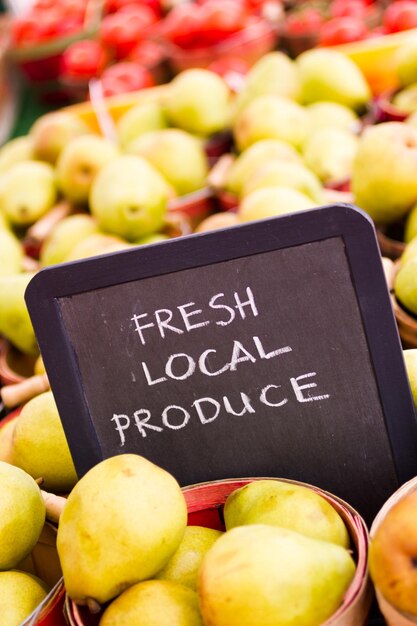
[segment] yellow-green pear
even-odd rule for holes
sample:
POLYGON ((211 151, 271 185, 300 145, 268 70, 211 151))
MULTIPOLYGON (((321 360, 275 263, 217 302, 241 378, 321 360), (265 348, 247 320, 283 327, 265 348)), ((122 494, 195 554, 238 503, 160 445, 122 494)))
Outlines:
POLYGON ((60 518, 57 537, 57 546, 67 592, 72 599, 79 603, 85 603, 89 597, 100 603, 107 602, 135 583, 151 578, 164 566, 180 544, 187 524, 187 509, 184 496, 175 478, 169 473, 141 456, 132 454, 121 454, 102 461, 87 472, 72 490, 60 518))
POLYGON ((23 248, 16 236, 11 232, 7 230, 0 230, 0 275, 10 275, 18 273, 22 270, 22 263, 24 255, 23 248))
POLYGON ((224 532, 200 526, 187 526, 182 540, 177 550, 164 567, 156 576, 157 579, 169 580, 191 588, 196 590, 197 586, 197 576, 199 568, 206 553, 224 532))
POLYGON ((349 535, 346 527, 341 517, 328 501, 313 490, 303 486, 276 480, 256 480, 232 492, 226 501, 224 509, 224 516, 227 531, 236 526, 254 524, 267 524, 286 528, 313 538, 331 542, 345 547, 349 546, 349 535))
POLYGON ((226 83, 218 74, 205 69, 193 68, 179 73, 169 84, 164 104, 168 119, 171 124, 189 132, 205 136, 221 131, 227 128, 230 122, 232 95, 226 83))
POLYGON ((356 112, 347 106, 336 102, 328 101, 319 101, 309 104, 306 108, 310 117, 312 131, 329 126, 339 128, 353 132, 358 132, 360 128, 360 122, 356 112))
POLYGON ((90 195, 90 209, 102 230, 125 238, 130 241, 134 241, 141 237, 158 231, 164 223, 167 208, 169 185, 156 168, 143 158, 137 155, 123 155, 109 163, 100 171, 93 183, 90 195))
POLYGON ((77 481, 77 476, 52 391, 48 391, 41 394, 28 401, 22 409, 14 430, 12 456, 13 464, 19 467, 36 479, 40 477, 44 479, 43 485, 46 490, 63 493, 69 492, 77 481))
POLYGON ((300 154, 290 143, 275 139, 265 139, 256 142, 239 154, 226 173, 225 188, 232 193, 239 196, 243 187, 250 178, 255 170, 263 164, 267 163, 272 159, 277 160, 279 159, 288 162, 294 162, 301 163, 302 159, 300 154))
POLYGON ((360 68, 349 57, 338 51, 327 48, 314 48, 304 52, 297 57, 296 61, 301 81, 302 101, 307 104, 318 101, 326 100, 336 102, 360 111, 371 99, 371 90, 360 68))
POLYGON ((413 113, 417 111, 417 83, 414 83, 406 87, 405 87, 397 92, 392 96, 392 104, 403 113, 409 114, 413 113))
POLYGON ((9 463, 13 463, 13 443, 14 429, 19 415, 15 415, 12 419, 8 420, 5 424, 0 425, 0 460, 9 463))
POLYGON ((24 353, 37 355, 39 351, 34 331, 26 305, 24 298, 24 293, 29 282, 34 275, 34 272, 25 272, 8 276, 0 276, 0 332, 15 346, 24 353))
POLYGON ((318 205, 312 199, 301 192, 289 187, 263 187, 245 196, 238 208, 238 217, 241 222, 244 222, 266 218, 302 210, 309 209, 318 205))
POLYGON ((66 145, 74 138, 84 134, 91 133, 91 131, 85 122, 79 117, 67 111, 56 111, 45 114, 37 119, 30 129, 29 134, 32 141, 33 147, 34 158, 54 164, 55 164, 60 154, 66 145))
POLYGON ((46 266, 64 262, 70 253, 78 243, 90 235, 98 232, 98 226, 96 221, 90 214, 76 214, 66 217, 56 224, 54 228, 52 229, 43 243, 40 252, 40 261, 41 265, 46 266))
POLYGON ((408 378, 416 410, 417 410, 417 349, 407 349, 403 350, 403 354, 408 378))
POLYGON ((40 579, 34 575, 21 571, 13 569, 13 570, 0 572, 0 597, 1 619, 4 626, 20 626, 26 620, 44 599, 47 595, 49 591, 49 587, 40 579))
POLYGON ((417 257, 417 235, 415 238, 410 240, 405 246, 404 250, 401 256, 400 257, 399 262, 400 266, 402 266, 406 264, 409 260, 415 257, 417 257))
POLYGON ((353 168, 353 163, 357 153, 359 144, 359 138, 350 131, 342 128, 333 127, 332 126, 319 128, 310 134, 304 145, 302 151, 306 165, 318 176, 323 183, 329 183, 338 181, 342 181, 351 177, 353 168))
POLYGON ((251 526, 239 527, 226 532, 213 546, 205 556, 199 574, 198 591, 202 616, 205 626, 318 626, 324 623, 339 607, 355 573, 355 563, 346 549, 334 544, 310 538, 286 529, 259 524, 251 526))
POLYGON ((118 156, 119 152, 118 147, 108 139, 94 134, 85 134, 71 140, 64 148, 60 154, 56 163, 57 183, 60 190, 70 201, 80 205, 87 202, 91 186, 98 172, 107 164, 118 156))
POLYGON ((414 315, 417 315, 417 257, 411 257, 407 262, 402 263, 394 279, 394 289, 395 295, 399 302, 414 315))
POLYGON ((355 202, 358 206, 367 212, 377 224, 388 224, 399 220, 406 215, 417 202, 417 178, 415 174, 417 166, 417 127, 401 122, 386 122, 367 127, 360 138, 357 153, 353 163, 352 180, 351 186, 355 202))
POLYGON ((108 606, 100 620, 99 626, 203 626, 196 592, 180 584, 170 581, 149 580, 134 585, 125 591, 108 606))
POLYGON ((120 146, 125 150, 131 142, 144 133, 154 130, 162 129, 167 127, 167 122, 164 110, 160 102, 154 101, 140 102, 132 107, 121 116, 117 123, 117 135, 120 146))
POLYGON ((298 73, 298 68, 294 61, 281 51, 272 51, 263 56, 250 68, 245 77, 243 87, 237 98, 237 109, 239 110, 245 106, 251 101, 261 95, 272 94, 280 95, 295 100, 299 99, 301 95, 301 82, 298 73))
POLYGON ((413 239, 417 237, 417 204, 412 207, 412 208, 406 216, 404 228, 404 235, 403 237, 406 244, 410 243, 413 239))
POLYGON ((16 163, 3 174, 1 180, 1 206, 6 217, 13 226, 28 226, 36 221, 51 209, 57 198, 54 168, 49 164, 38 161, 27 160, 16 163))
POLYGON ((305 141, 309 131, 309 116, 304 107, 285 97, 276 95, 265 95, 257 98, 248 104, 238 115, 234 124, 233 131, 237 147, 241 152, 261 139, 277 139, 289 143, 299 149, 305 141))
POLYGON ((86 237, 72 248, 72 249, 66 257, 64 262, 79 260, 123 250, 131 248, 131 245, 123 238, 113 235, 97 232, 86 237))
POLYGON ((33 151, 33 142, 31 137, 27 136, 20 136, 9 141, 0 148, 0 174, 6 171, 15 164, 22 161, 32 160, 34 158, 33 151))
POLYGON ((394 58, 396 66, 396 73, 401 86, 406 86, 417 82, 417 42, 414 40, 410 40, 399 47, 395 54, 394 58))
POLYGON ((31 552, 38 540, 45 521, 45 505, 39 487, 33 478, 24 471, 6 462, 0 461, 0 508, 1 512, 0 525, 0 570, 5 570, 13 568, 31 552))
POLYGON ((155 243, 162 241, 164 241, 170 238, 169 236, 162 233, 154 233, 138 239, 134 244, 135 245, 145 245, 155 243))
POLYGON ((170 128, 148 132, 143 134, 129 145, 128 152, 132 154, 136 154, 143 157, 153 165, 172 186, 178 195, 183 195, 201 189, 207 184, 208 162, 203 142, 187 132, 180 129, 170 128))
POLYGON ((262 165, 253 172, 252 176, 243 187, 242 195, 243 197, 259 189, 267 187, 277 187, 282 186, 295 189, 306 195, 319 204, 323 200, 322 193, 322 185, 316 174, 300 163, 288 162, 280 160, 271 160, 270 162, 262 165))
POLYGON ((241 222, 235 212, 227 211, 222 211, 224 212, 215 213, 207 217, 198 224, 194 231, 196 233, 203 232, 225 228, 237 225, 241 222))
POLYGON ((42 356, 40 355, 39 355, 36 360, 34 366, 34 373, 35 375, 39 375, 45 373, 46 373, 46 371, 42 356))

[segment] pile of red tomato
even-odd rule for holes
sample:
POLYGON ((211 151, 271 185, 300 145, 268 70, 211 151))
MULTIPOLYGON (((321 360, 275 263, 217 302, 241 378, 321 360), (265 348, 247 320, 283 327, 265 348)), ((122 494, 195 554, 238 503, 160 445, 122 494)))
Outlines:
POLYGON ((299 2, 286 16, 284 28, 287 35, 300 36, 314 36, 316 44, 322 46, 333 46, 358 41, 385 34, 389 34, 410 29, 417 28, 417 0, 395 0, 388 2, 373 0, 335 0, 325 3, 313 0, 312 2, 299 2))
MULTIPOLYGON (((100 77, 103 93, 106 96, 151 86, 162 80, 155 70, 178 49, 190 55, 191 63, 204 51, 234 40, 238 34, 252 29, 260 40, 269 33, 261 29, 267 24, 281 34, 283 44, 284 37, 311 37, 309 45, 332 46, 417 27, 417 0, 297 0, 113 0, 36 0, 25 15, 13 19, 10 36, 11 48, 27 54, 30 64, 33 50, 35 59, 40 59, 36 49, 47 49, 52 44, 62 41, 62 48, 59 52, 55 78, 67 85, 79 84, 87 86, 91 79, 100 77), (100 6, 99 17, 91 29, 92 17, 100 6)), ((244 53, 246 44, 244 39, 240 53, 215 59, 209 68, 223 75, 230 70, 245 74, 250 64, 244 53)))

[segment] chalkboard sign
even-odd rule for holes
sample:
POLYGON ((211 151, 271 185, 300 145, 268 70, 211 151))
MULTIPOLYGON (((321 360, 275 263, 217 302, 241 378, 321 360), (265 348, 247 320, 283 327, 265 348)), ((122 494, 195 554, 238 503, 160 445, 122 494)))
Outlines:
POLYGON ((370 521, 390 494, 403 482, 417 473, 417 435, 415 415, 373 226, 364 213, 348 205, 336 205, 183 238, 45 269, 34 277, 27 290, 26 299, 76 467, 80 475, 104 458, 126 452, 140 453, 173 473, 182 485, 222 478, 247 476, 279 476, 310 482, 347 500, 370 521))

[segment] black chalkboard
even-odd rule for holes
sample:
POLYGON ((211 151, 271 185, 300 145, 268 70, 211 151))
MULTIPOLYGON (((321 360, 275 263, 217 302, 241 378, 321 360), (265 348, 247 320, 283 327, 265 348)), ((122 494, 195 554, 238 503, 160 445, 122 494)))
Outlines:
POLYGON ((417 435, 415 414, 372 223, 361 211, 348 205, 336 205, 184 238, 41 270, 26 290, 27 303, 76 466, 80 476, 101 459, 125 452, 138 452, 169 470, 184 484, 237 476, 281 476, 313 483, 346 499, 370 521, 390 494, 403 482, 417 473, 417 435))

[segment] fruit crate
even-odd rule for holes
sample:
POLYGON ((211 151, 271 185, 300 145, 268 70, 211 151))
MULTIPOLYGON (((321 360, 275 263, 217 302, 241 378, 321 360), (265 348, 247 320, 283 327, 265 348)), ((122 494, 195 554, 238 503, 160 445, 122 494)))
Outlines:
MULTIPOLYGON (((375 518, 371 527, 370 534, 371 539, 375 534, 377 529, 391 508, 405 496, 410 493, 417 490, 417 476, 400 487, 385 503, 375 518)), ((377 588, 375 590, 378 603, 386 621, 387 626, 415 626, 417 623, 417 618, 411 616, 407 616, 397 610, 387 602, 377 588)))
MULTIPOLYGON (((364 626, 367 622, 372 596, 372 590, 367 571, 368 533, 365 523, 355 510, 342 500, 325 491, 307 484, 285 479, 279 479, 292 484, 296 484, 311 488, 326 499, 337 511, 344 521, 349 531, 357 564, 356 573, 340 607, 337 611, 323 626, 364 626)), ((197 484, 183 488, 188 510, 188 524, 202 526, 224 531, 223 506, 229 494, 241 487, 253 481, 262 478, 242 478, 240 479, 229 479, 197 484)), ((91 614, 86 607, 78 606, 67 597, 65 601, 65 605, 67 616, 70 626, 98 626, 100 614, 91 614)))

